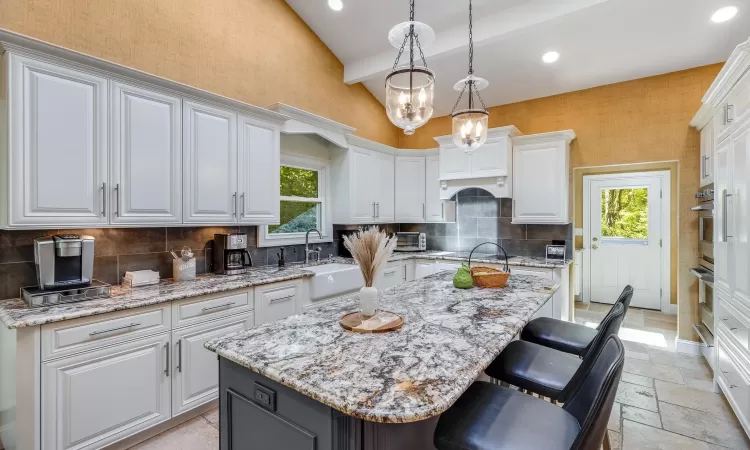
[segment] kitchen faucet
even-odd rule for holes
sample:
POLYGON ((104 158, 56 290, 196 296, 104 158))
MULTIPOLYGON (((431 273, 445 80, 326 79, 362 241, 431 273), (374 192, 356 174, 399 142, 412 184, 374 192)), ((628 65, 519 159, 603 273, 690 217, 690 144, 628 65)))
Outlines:
POLYGON ((322 239, 322 235, 320 231, 314 228, 307 231, 305 237, 305 264, 309 264, 310 254, 315 252, 316 257, 316 261, 319 261, 320 254, 321 248, 317 247, 314 251, 309 249, 309 236, 310 232, 314 231, 318 233, 320 239, 322 239))

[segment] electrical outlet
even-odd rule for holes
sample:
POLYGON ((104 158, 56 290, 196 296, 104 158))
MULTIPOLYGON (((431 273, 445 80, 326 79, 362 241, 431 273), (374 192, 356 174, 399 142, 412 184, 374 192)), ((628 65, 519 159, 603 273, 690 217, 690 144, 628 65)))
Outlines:
POLYGON ((261 385, 256 382, 254 385, 254 399, 258 404, 264 408, 272 411, 276 411, 276 393, 272 390, 265 387, 261 385))

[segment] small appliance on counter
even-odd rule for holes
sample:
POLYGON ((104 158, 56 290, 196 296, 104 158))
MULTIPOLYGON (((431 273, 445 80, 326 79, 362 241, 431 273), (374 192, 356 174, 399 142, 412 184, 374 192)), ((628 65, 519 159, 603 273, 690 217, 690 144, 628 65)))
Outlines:
POLYGON ((564 261, 565 259, 566 246, 564 244, 562 245, 552 244, 554 245, 546 245, 546 263, 564 261))
POLYGON ((238 233, 226 234, 214 234, 213 259, 213 271, 218 274, 231 275, 243 274, 247 272, 249 267, 252 267, 252 259, 247 249, 247 235, 238 233))
POLYGON ((34 239, 34 254, 38 286, 21 288, 21 298, 30 306, 45 306, 61 303, 66 303, 101 298, 108 298, 110 294, 110 285, 93 279, 93 269, 95 240, 92 236, 70 235, 56 235, 34 239))
POLYGON ((397 245, 394 251, 407 252, 413 252, 424 251, 427 249, 426 242, 426 234, 417 232, 397 232, 395 234, 397 238, 397 245))

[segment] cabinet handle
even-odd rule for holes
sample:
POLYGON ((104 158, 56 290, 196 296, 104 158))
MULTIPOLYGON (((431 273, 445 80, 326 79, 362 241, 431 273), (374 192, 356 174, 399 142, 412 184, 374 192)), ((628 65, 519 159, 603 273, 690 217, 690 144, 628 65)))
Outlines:
POLYGON ((178 372, 182 373, 182 361, 181 342, 181 338, 177 343, 177 353, 178 359, 177 368, 178 372))
POLYGON ((290 299, 294 298, 295 296, 296 295, 291 295, 289 296, 272 299, 268 302, 271 304, 276 303, 290 299))
POLYGON ((379 218, 379 202, 376 202, 376 218, 379 218))
POLYGON ((375 202, 372 203, 372 209, 373 207, 372 212, 373 210, 372 217, 374 218, 376 217, 375 212, 375 202))
POLYGON ((728 124, 733 122, 734 105, 727 104, 726 107, 726 121, 728 124))
POLYGON ((423 219, 426 219, 426 208, 425 203, 423 203, 423 207, 422 209, 423 211, 422 210, 423 219))
POLYGON ((120 204, 120 200, 119 183, 117 183, 114 190, 115 194, 115 204, 116 202, 115 216, 119 216, 120 204))
POLYGON ((403 267, 403 281, 406 282, 407 278, 407 269, 405 264, 403 267))
POLYGON ((727 242, 727 239, 734 236, 728 235, 728 197, 731 197, 733 195, 728 193, 727 189, 724 189, 722 192, 723 211, 722 214, 723 221, 722 222, 722 231, 723 237, 722 242, 727 242))
POLYGON ((388 272, 384 272, 384 275, 389 276, 387 275, 392 275, 396 273, 396 272, 395 268, 393 271, 388 272))
POLYGON ((102 189, 101 187, 102 193, 102 214, 101 212, 102 217, 106 217, 106 196, 107 198, 106 191, 106 183, 102 183, 102 189))
POLYGON ((441 218, 443 219, 445 218, 444 209, 444 205, 445 207, 444 203, 441 202, 441 218))
POLYGON ((164 372, 167 377, 169 376, 170 356, 170 348, 169 343, 165 343, 166 359, 165 370, 164 372))
POLYGON ((245 193, 243 192, 240 197, 241 213, 241 217, 245 218, 245 204, 244 200, 245 196, 245 193))
POLYGON ((89 334, 90 336, 94 336, 109 333, 115 331, 117 331, 131 328, 136 327, 142 325, 139 323, 131 323, 131 324, 105 330, 99 331, 90 332, 89 334))
POLYGON ((237 199, 237 192, 235 192, 232 197, 233 209, 233 217, 236 217, 237 215, 237 203, 236 205, 237 199))
POLYGON ((205 312, 223 308, 229 307, 234 305, 233 301, 228 303, 219 305, 211 307, 206 307, 202 308, 202 311, 205 312))

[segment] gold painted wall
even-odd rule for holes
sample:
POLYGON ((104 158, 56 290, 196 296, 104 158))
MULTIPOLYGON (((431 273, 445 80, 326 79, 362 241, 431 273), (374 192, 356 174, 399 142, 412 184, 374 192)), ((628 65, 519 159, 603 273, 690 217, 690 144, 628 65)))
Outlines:
POLYGON ((389 122, 380 103, 360 84, 348 86, 343 83, 343 65, 283 0, 0 0, 0 27, 44 41, 258 106, 283 102, 357 128, 359 136, 393 146, 398 144, 398 129, 389 122))
MULTIPOLYGON (((678 323, 680 339, 693 339, 692 325, 697 303, 697 282, 686 270, 697 261, 697 215, 687 208, 693 204, 699 181, 699 133, 687 125, 701 105, 701 99, 721 68, 722 63, 708 66, 533 100, 490 108, 489 127, 514 125, 527 135, 573 128, 578 138, 571 145, 571 215, 576 211, 575 205, 582 200, 575 198, 573 170, 584 167, 668 161, 678 161, 678 242, 676 271, 679 312, 678 323)), ((433 137, 451 134, 450 117, 440 117, 432 120, 410 137, 400 135, 400 148, 436 148, 433 137)), ((581 227, 580 221, 575 220, 575 227, 581 227)))

